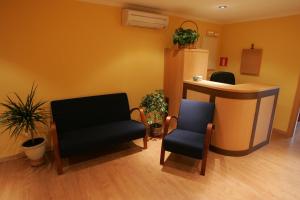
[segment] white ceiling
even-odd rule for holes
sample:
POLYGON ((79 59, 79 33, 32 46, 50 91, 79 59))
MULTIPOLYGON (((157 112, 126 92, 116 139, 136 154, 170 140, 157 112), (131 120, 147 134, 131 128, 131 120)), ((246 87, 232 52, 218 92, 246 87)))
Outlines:
POLYGON ((184 16, 190 18, 196 18, 202 20, 220 23, 231 23, 235 22, 246 21, 269 18, 300 14, 300 0, 80 0, 82 1, 86 1, 94 3, 114 5, 128 7, 132 7, 139 8, 140 6, 162 12, 180 16, 184 16), (218 5, 227 5, 229 8, 219 10, 218 5))

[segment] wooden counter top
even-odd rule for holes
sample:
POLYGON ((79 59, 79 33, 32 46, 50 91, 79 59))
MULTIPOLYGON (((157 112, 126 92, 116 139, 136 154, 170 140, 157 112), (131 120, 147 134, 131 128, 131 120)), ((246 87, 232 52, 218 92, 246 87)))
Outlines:
POLYGON ((205 87, 211 89, 222 91, 234 92, 239 93, 257 93, 270 90, 279 89, 278 87, 270 85, 264 84, 250 83, 233 85, 222 83, 204 80, 198 81, 189 80, 185 80, 184 83, 205 87))

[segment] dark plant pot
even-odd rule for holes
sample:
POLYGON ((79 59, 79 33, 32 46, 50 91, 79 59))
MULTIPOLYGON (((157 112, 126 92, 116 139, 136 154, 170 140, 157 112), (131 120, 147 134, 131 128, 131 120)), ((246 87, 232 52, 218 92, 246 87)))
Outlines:
POLYGON ((155 137, 161 136, 162 132, 162 125, 158 123, 154 123, 150 125, 150 136, 155 137))
POLYGON ((32 166, 38 166, 43 164, 45 160, 44 161, 44 156, 46 148, 46 143, 45 138, 39 137, 38 138, 34 138, 33 143, 31 139, 28 140, 23 143, 22 146, 23 149, 25 154, 30 161, 32 166))

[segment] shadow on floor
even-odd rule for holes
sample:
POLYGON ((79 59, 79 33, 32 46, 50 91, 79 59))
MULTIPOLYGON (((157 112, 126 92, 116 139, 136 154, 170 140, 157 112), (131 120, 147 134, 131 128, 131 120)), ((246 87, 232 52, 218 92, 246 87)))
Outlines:
MULTIPOLYGON (((202 177, 203 179, 204 177, 200 174, 201 164, 201 160, 196 159, 182 155, 173 153, 171 153, 167 158, 162 168, 162 171, 168 173, 185 178, 191 180, 197 180, 202 177)), ((227 165, 223 155, 221 155, 211 152, 209 152, 207 163, 206 172, 205 178, 208 179, 212 169, 219 168, 222 166, 222 170, 223 174, 226 173, 227 169, 227 165)))
POLYGON ((128 142, 130 143, 126 143, 105 147, 100 148, 98 152, 75 156, 64 159, 63 158, 64 168, 64 173, 67 173, 72 172, 91 167, 107 162, 131 155, 142 151, 144 149, 140 146, 139 146, 132 142, 128 142))
POLYGON ((185 178, 193 180, 196 178, 198 178, 200 175, 200 169, 201 161, 196 159, 191 158, 183 155, 172 153, 167 157, 161 171, 168 173, 185 178))

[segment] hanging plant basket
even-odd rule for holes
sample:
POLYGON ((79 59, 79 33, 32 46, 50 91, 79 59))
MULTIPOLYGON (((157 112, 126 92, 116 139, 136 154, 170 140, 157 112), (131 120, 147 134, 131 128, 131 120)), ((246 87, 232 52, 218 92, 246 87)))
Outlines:
POLYGON ((176 29, 174 34, 173 35, 173 43, 174 45, 178 45, 178 48, 196 48, 196 42, 198 41, 199 35, 198 28, 197 24, 193 21, 191 21, 187 20, 189 21, 184 21, 180 26, 180 27, 176 29), (183 27, 183 25, 187 23, 191 23, 195 26, 196 30, 190 29, 191 28, 185 29, 183 27))

